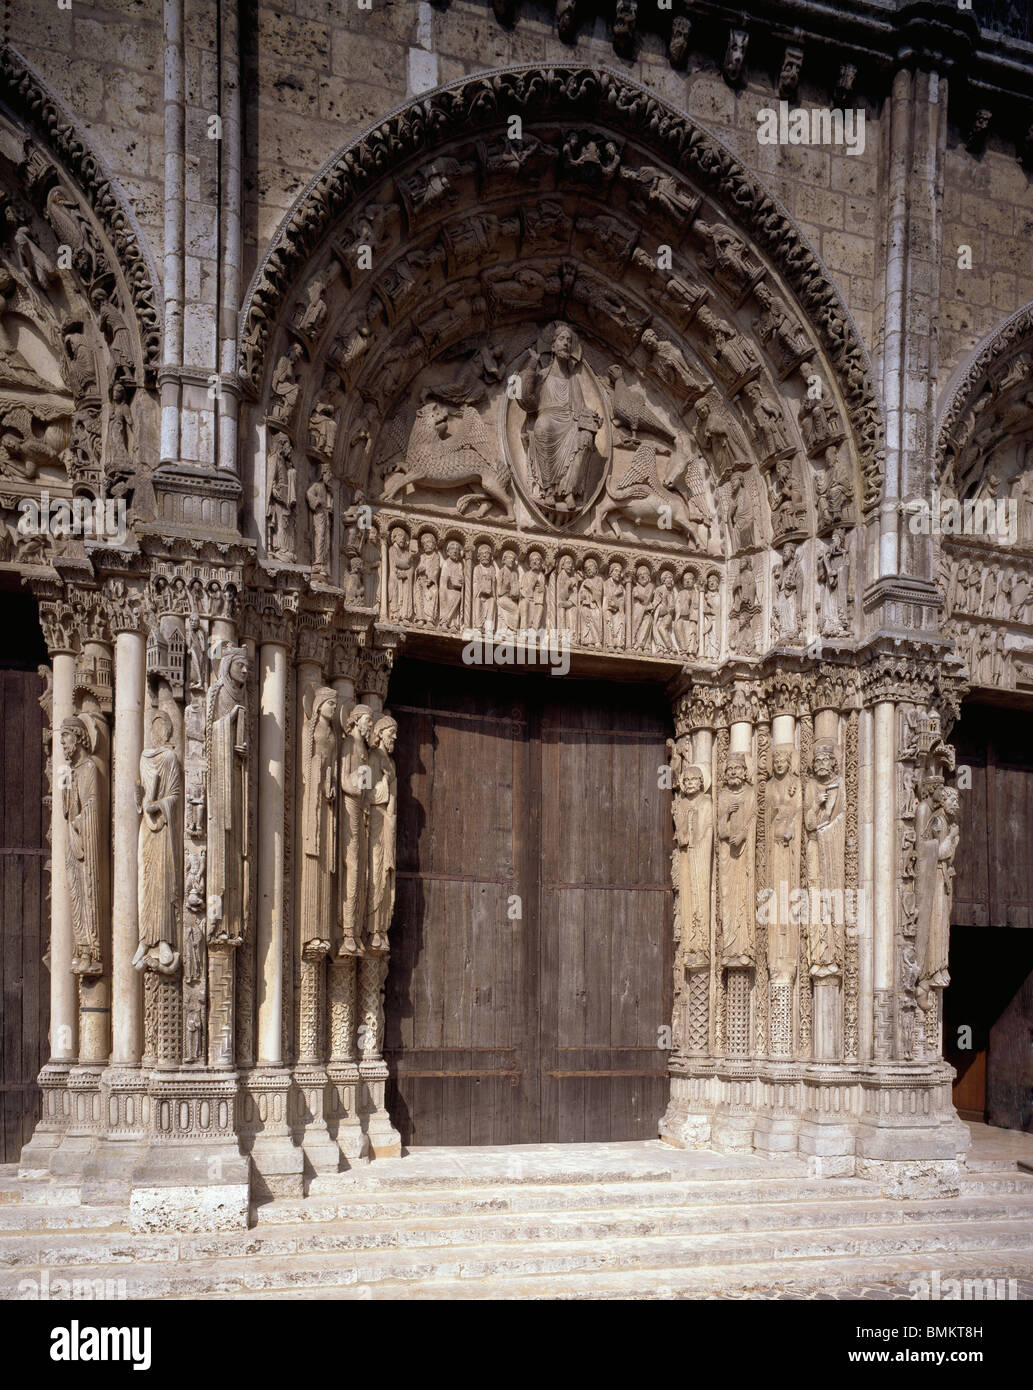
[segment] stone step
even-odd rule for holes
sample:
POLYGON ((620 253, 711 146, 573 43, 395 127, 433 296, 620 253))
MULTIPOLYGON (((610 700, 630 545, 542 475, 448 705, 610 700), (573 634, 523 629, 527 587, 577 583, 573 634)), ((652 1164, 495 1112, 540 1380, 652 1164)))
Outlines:
POLYGON ((313 1196, 303 1199, 279 1199, 253 1207, 253 1221, 259 1226, 347 1220, 406 1219, 423 1216, 474 1214, 480 1212, 539 1212, 645 1206, 677 1206, 815 1199, 830 1200, 879 1194, 875 1184, 853 1179, 837 1179, 833 1182, 793 1178, 765 1180, 671 1180, 602 1181, 572 1185, 527 1184, 513 1187, 506 1181, 466 1189, 394 1188, 383 1191, 363 1185, 339 1190, 335 1196, 313 1196))
POLYGON ((463 1189, 490 1186, 574 1185, 623 1182, 759 1180, 777 1177, 812 1177, 806 1161, 797 1156, 769 1158, 750 1154, 731 1157, 705 1152, 679 1150, 655 1140, 592 1144, 586 1143, 414 1149, 403 1158, 383 1159, 347 1172, 317 1175, 310 1180, 309 1197, 336 1197, 360 1188, 367 1190, 463 1189))
POLYGON ((0 1204, 0 1242, 9 1232, 69 1231, 103 1229, 115 1230, 127 1227, 125 1206, 102 1206, 84 1205, 62 1206, 46 1204, 0 1204))
POLYGON ((1014 1223, 1033 1222, 1033 1202, 1019 1195, 954 1201, 896 1203, 885 1199, 834 1203, 819 1201, 737 1205, 621 1208, 546 1212, 496 1212, 456 1217, 448 1215, 379 1219, 353 1218, 317 1225, 279 1226, 260 1231, 197 1236, 179 1235, 130 1236, 125 1230, 82 1231, 66 1235, 0 1233, 0 1268, 38 1267, 59 1268, 70 1265, 234 1259, 240 1257, 294 1256, 320 1252, 358 1252, 375 1249, 421 1250, 517 1243, 704 1236, 724 1234, 794 1232, 802 1237, 817 1232, 870 1227, 909 1229, 920 1225, 1014 1223))
MULTIPOLYGON (((937 1253, 933 1261, 925 1257, 871 1256, 864 1259, 800 1260, 721 1266, 699 1271, 661 1268, 529 1277, 520 1275, 475 1279, 417 1281, 406 1285, 387 1280, 378 1283, 305 1289, 305 1301, 335 1300, 376 1301, 571 1300, 744 1299, 915 1298, 938 1272, 944 1297, 947 1279, 981 1280, 980 1294, 985 1297, 987 1279, 993 1281, 994 1294, 1010 1298, 1009 1280, 1014 1280, 1017 1298, 1033 1298, 1033 1263, 1028 1252, 999 1250, 988 1263, 985 1253, 963 1254, 937 1253)), ((296 1290, 266 1289, 222 1293, 221 1298, 274 1301, 298 1298, 296 1290)))
POLYGON ((587 1239, 518 1240, 462 1246, 407 1248, 342 1249, 335 1245, 301 1253, 290 1251, 290 1237, 254 1237, 232 1257, 215 1253, 226 1249, 226 1238, 193 1238, 196 1258, 182 1258, 192 1248, 187 1238, 166 1238, 181 1257, 158 1253, 164 1238, 150 1242, 151 1260, 141 1254, 139 1238, 109 1244, 102 1256, 97 1242, 94 1260, 77 1264, 61 1264, 61 1247, 41 1248, 39 1266, 23 1265, 0 1274, 0 1298, 19 1296, 19 1286, 44 1267, 52 1278, 56 1263, 63 1279, 114 1282, 130 1298, 195 1297, 253 1290, 340 1288, 387 1282, 408 1285, 416 1281, 512 1278, 650 1270, 694 1269, 832 1259, 859 1260, 896 1255, 919 1259, 940 1270, 945 1254, 1005 1253, 1018 1258, 1024 1251, 1033 1270, 1033 1220, 1008 1221, 933 1222, 818 1229, 710 1234, 608 1236, 604 1232, 587 1239))
MULTIPOLYGON (((338 1196, 279 1199, 252 1207, 252 1221, 257 1227, 351 1219, 372 1221, 386 1216, 399 1220, 428 1215, 459 1215, 479 1212, 573 1210, 609 1207, 710 1205, 714 1204, 805 1200, 840 1201, 881 1195, 877 1184, 856 1178, 810 1179, 797 1177, 760 1180, 685 1179, 623 1183, 603 1181, 572 1186, 533 1184, 513 1188, 507 1182, 462 1190, 405 1189, 372 1190, 365 1184, 339 1190, 338 1196)), ((981 1175, 965 1182, 962 1189, 965 1196, 1026 1193, 1033 1201, 1033 1181, 1023 1175, 981 1175)))

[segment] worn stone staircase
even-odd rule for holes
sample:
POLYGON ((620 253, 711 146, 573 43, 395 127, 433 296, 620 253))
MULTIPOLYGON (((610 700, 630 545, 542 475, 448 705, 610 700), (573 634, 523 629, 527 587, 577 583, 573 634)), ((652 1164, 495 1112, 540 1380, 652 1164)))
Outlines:
POLYGON ((307 1200, 276 1200, 254 1208, 252 1230, 218 1235, 130 1235, 123 1208, 77 1205, 77 1191, 58 1180, 18 1181, 13 1168, 0 1169, 0 1297, 225 1298, 443 1299, 907 1296, 913 1282, 939 1278, 1010 1280, 1017 1296, 1033 1296, 1033 1167, 1022 1168, 1022 1147, 973 1154, 956 1198, 915 1201, 888 1200, 862 1179, 816 1177, 801 1160, 682 1153, 651 1143, 432 1150, 313 1180, 307 1200))

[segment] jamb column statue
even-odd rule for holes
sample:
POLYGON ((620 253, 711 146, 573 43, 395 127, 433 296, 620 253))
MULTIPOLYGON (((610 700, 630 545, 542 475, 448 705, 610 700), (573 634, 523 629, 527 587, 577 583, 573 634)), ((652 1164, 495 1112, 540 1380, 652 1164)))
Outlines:
POLYGON ((916 848, 917 852, 916 901, 918 912, 915 942, 915 958, 918 969, 915 999, 925 1019, 925 1048, 927 1056, 938 1056, 941 1047, 939 1007, 942 991, 949 982, 948 964, 950 919, 954 872, 953 862, 960 835, 958 793, 955 787, 943 785, 942 777, 933 776, 926 783, 916 810, 916 848))
POLYGON ((397 785, 393 755, 397 734, 397 724, 392 716, 385 714, 376 719, 370 751, 372 782, 369 812, 369 855, 367 921, 368 950, 372 954, 385 954, 388 950, 388 934, 394 909, 395 885, 397 806, 397 785))
MULTIPOLYGON (((814 1055, 816 1060, 833 1060, 839 1054, 839 1008, 844 955, 845 925, 845 795, 837 745, 826 733, 828 722, 822 720, 812 754, 812 772, 805 789, 804 822, 807 834, 808 898, 808 963, 814 991, 814 1055)), ((819 711, 819 721, 824 713, 833 721, 839 717, 832 711, 819 711)))
POLYGON ((374 718, 367 745, 369 784, 367 822, 367 860, 363 918, 365 931, 363 956, 358 963, 360 1075, 364 1083, 365 1126, 370 1152, 375 1158, 399 1154, 401 1140, 387 1113, 385 1095, 388 1072, 383 1058, 384 1022, 383 998, 388 967, 387 932, 393 911, 395 838, 397 794, 393 754, 397 723, 390 715, 382 712, 393 659, 393 648, 388 646, 368 652, 360 677, 360 697, 374 718), (379 950, 373 944, 377 931, 383 940, 379 950), (378 852, 377 837, 384 845, 383 858, 378 852), (379 898, 375 873, 382 875, 379 898))
POLYGON ((342 797, 340 812, 339 911, 341 933, 337 949, 338 956, 357 956, 361 954, 367 892, 368 858, 368 806, 371 777, 367 747, 373 730, 373 713, 367 704, 357 704, 343 713, 342 726, 340 782, 342 797))
POLYGON ((747 1055, 750 1045, 750 997, 751 973, 755 966, 756 916, 755 868, 756 794, 750 777, 745 743, 752 737, 752 727, 747 723, 735 723, 730 730, 731 744, 717 801, 717 835, 719 847, 719 880, 721 901, 722 939, 721 965, 726 974, 727 1003, 726 1047, 731 1055, 747 1055))
POLYGON ((327 960, 335 930, 334 921, 336 887, 339 874, 337 830, 340 803, 338 753, 339 698, 337 690, 325 684, 324 675, 328 645, 326 634, 307 624, 305 614, 299 635, 297 675, 298 745, 295 808, 295 838, 298 890, 295 896, 297 919, 293 936, 300 978, 295 1038, 296 1057, 293 1075, 297 1087, 293 1128, 308 1167, 317 1172, 338 1172, 342 1155, 327 1125, 335 1102, 327 1071, 327 960))
POLYGON ((767 948, 770 1001, 769 1041, 771 1057, 789 1057, 793 1050, 793 992, 799 954, 799 915, 793 906, 799 884, 802 825, 802 797, 799 776, 794 765, 796 754, 792 740, 793 716, 776 716, 776 738, 787 740, 773 743, 771 755, 771 775, 766 788, 768 882, 773 910, 769 915, 767 948))
POLYGON ((713 801, 703 769, 692 764, 680 771, 672 804, 674 827, 674 849, 672 853, 672 876, 675 890, 676 996, 680 996, 681 1025, 681 1046, 688 1054, 704 1054, 708 1050, 712 909, 712 874, 714 827, 713 801))
POLYGON ((182 849, 181 825, 182 781, 179 758, 172 744, 174 730, 170 716, 160 711, 151 720, 151 744, 140 753, 137 801, 140 816, 137 859, 138 877, 138 945, 131 964, 138 970, 153 970, 170 975, 178 969, 181 953, 177 950, 182 887, 180 868, 182 849))
POLYGON ((65 857, 74 939, 72 970, 79 978, 79 1060, 68 1076, 71 1110, 68 1127, 59 1151, 53 1155, 52 1172, 78 1176, 96 1150, 102 1124, 99 1089, 102 1071, 109 1059, 110 983, 110 830, 109 735, 107 721, 100 713, 82 711, 62 721, 60 740, 64 765, 59 770, 60 801, 65 825, 65 857))
POLYGON ((209 1067, 229 1068, 233 1066, 235 1033, 234 948, 243 942, 245 927, 245 895, 248 821, 247 810, 249 730, 247 681, 249 673, 247 648, 224 642, 217 654, 219 674, 208 691, 205 722, 205 756, 207 807, 207 935, 209 950, 209 1012, 208 1053, 209 1067))
POLYGON ((80 977, 80 1066, 106 1062, 108 1054, 109 981, 105 985, 105 973, 109 965, 106 939, 110 924, 109 860, 110 848, 108 738, 106 722, 101 715, 82 714, 63 720, 60 741, 65 763, 60 797, 66 826, 66 868, 71 897, 74 944, 72 971, 80 977))
MULTIPOLYGON (((358 962, 355 955, 339 954, 337 948, 341 908, 342 880, 343 794, 338 780, 337 801, 336 899, 332 949, 329 957, 328 1000, 327 1009, 329 1028, 327 1073, 332 1086, 332 1122, 336 1120, 336 1141, 340 1152, 347 1161, 362 1161, 368 1157, 369 1143, 362 1127, 359 1096, 360 1080, 358 1063, 356 1007, 358 962)), ((352 634, 346 634, 343 641, 335 647, 332 662, 332 684, 338 703, 339 749, 338 778, 340 774, 340 743, 343 732, 342 714, 355 706, 359 659, 357 640, 352 634)))

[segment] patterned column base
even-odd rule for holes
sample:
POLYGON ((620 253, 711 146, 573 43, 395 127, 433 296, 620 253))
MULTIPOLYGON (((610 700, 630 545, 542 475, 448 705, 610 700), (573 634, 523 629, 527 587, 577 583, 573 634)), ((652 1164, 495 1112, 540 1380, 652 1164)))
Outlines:
POLYGON ((358 1066, 363 1085, 363 1108, 365 1115, 365 1129, 368 1137, 370 1158, 396 1157, 401 1155, 401 1136, 391 1123, 385 1104, 385 1091, 388 1074, 386 1065, 382 1062, 363 1062, 358 1066))
POLYGON ((70 1104, 69 1122, 60 1146, 53 1155, 49 1170, 55 1175, 81 1178, 86 1167, 96 1150, 103 1126, 103 1100, 101 1092, 101 1079, 104 1069, 102 1065, 92 1066, 75 1066, 69 1072, 67 1085, 70 1104))
POLYGON ((330 1133, 336 1141, 342 1155, 349 1165, 368 1162, 370 1155, 369 1139, 363 1126, 362 1102, 364 1095, 364 1087, 357 1064, 331 1062, 327 1069, 330 1084, 327 1120, 330 1133))
POLYGON ((326 1119, 329 1084, 326 1069, 320 1066, 299 1066, 294 1067, 292 1074, 294 1085, 291 1095, 290 1126, 293 1139, 303 1149, 306 1175, 338 1172, 341 1167, 341 1152, 329 1132, 326 1119))
POLYGON ((289 1068, 270 1068, 251 1069, 241 1075, 240 1112, 240 1137, 242 1147, 252 1159, 252 1199, 266 1199, 277 1196, 299 1197, 304 1195, 304 1152, 292 1139, 289 1121, 289 1114, 292 1080, 289 1068))
POLYGON ((191 1070, 153 1072, 147 1080, 151 1099, 148 1149, 133 1173, 133 1186, 130 1201, 130 1224, 133 1231, 210 1231, 247 1229, 249 1213, 251 1160, 242 1153, 238 1136, 238 1078, 236 1072, 191 1070))
POLYGON ((42 1114, 28 1143, 23 1147, 19 1161, 19 1177, 45 1176, 50 1170, 51 1159, 59 1146, 68 1126, 71 1113, 71 1100, 68 1089, 68 1078, 72 1063, 56 1063, 48 1062, 39 1073, 38 1081, 42 1094, 42 1114))

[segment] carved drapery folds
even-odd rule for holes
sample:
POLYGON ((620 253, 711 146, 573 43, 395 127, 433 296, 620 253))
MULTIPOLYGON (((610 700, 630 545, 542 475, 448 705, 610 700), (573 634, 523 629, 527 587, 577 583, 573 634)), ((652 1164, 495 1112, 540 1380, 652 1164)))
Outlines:
POLYGON ((67 879, 71 900, 74 947, 72 971, 82 977, 102 976, 105 967, 103 942, 109 930, 110 872, 109 866, 110 844, 109 805, 110 801, 109 734, 104 716, 84 712, 64 720, 59 734, 64 762, 60 783, 63 815, 67 824, 66 855, 67 879))
POLYGON ((669 744, 674 825, 672 865, 676 932, 676 1055, 720 1054, 840 1060, 857 1055, 858 977, 857 941, 866 908, 858 892, 858 786, 856 768, 844 774, 844 744, 856 756, 859 683, 850 668, 822 666, 812 670, 769 668, 759 677, 709 683, 703 676, 685 677, 686 691, 675 700, 676 740, 669 744))
POLYGON ((132 964, 139 969, 154 969, 169 975, 179 967, 179 919, 182 903, 182 841, 180 832, 182 809, 182 776, 179 756, 172 744, 174 730, 171 716, 160 711, 151 722, 151 744, 142 752, 137 796, 140 825, 138 851, 138 895, 139 945, 132 964))
POLYGON ((959 790, 946 781, 957 765, 954 749, 943 739, 941 718, 937 711, 914 706, 900 711, 898 790, 899 828, 898 832, 901 926, 897 944, 897 1042, 902 1056, 910 1060, 939 1053, 940 998, 948 982, 948 942, 955 854, 959 838, 959 790))

